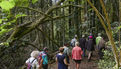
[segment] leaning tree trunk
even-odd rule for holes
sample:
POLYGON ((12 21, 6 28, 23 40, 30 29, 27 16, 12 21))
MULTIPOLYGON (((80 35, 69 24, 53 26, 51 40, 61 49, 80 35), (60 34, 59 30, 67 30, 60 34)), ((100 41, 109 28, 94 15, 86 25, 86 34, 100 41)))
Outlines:
POLYGON ((117 65, 118 69, 119 67, 119 59, 118 54, 115 43, 114 44, 114 39, 113 39, 111 27, 109 18, 107 14, 106 7, 105 9, 104 2, 101 0, 100 1, 101 5, 106 19, 107 25, 107 27, 99 12, 95 7, 90 1, 91 0, 87 0, 90 5, 94 10, 99 18, 101 22, 101 23, 105 30, 109 40, 111 43, 112 50, 114 55, 115 61, 117 65))

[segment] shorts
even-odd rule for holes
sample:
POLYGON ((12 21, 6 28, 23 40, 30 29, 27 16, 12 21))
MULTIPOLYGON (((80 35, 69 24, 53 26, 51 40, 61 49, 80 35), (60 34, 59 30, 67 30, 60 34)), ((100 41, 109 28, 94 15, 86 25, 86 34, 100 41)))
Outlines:
POLYGON ((44 64, 42 65, 43 69, 48 69, 48 64, 44 64))
POLYGON ((73 60, 78 64, 82 63, 81 62, 81 60, 73 60))

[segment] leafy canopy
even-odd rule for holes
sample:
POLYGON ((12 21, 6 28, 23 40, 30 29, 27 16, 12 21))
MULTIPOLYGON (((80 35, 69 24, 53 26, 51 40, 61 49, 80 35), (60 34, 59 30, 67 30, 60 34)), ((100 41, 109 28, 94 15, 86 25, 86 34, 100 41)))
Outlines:
POLYGON ((15 6, 15 2, 11 1, 3 1, 0 3, 0 7, 4 10, 8 11, 14 7, 15 6))
POLYGON ((18 18, 22 17, 27 16, 26 14, 19 12, 21 13, 16 14, 16 15, 11 13, 12 10, 16 7, 28 7, 30 2, 31 3, 33 4, 37 2, 39 0, 30 0, 32 1, 28 0, 0 0, 0 6, 1 10, 0 11, 2 13, 0 13, 2 16, 1 17, 3 18, 0 18, 0 36, 8 32, 13 29, 14 26, 10 26, 14 23, 16 23, 18 18))

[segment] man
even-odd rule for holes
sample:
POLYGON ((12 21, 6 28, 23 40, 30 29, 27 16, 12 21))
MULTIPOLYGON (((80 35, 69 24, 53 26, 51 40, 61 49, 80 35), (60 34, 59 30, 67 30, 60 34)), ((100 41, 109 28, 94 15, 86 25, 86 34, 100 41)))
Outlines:
POLYGON ((100 59, 102 59, 104 54, 103 51, 104 49, 105 51, 105 40, 103 38, 99 41, 98 48, 99 46, 98 54, 100 59))
POLYGON ((91 36, 89 36, 89 39, 86 43, 88 54, 88 62, 91 60, 92 54, 94 50, 94 46, 93 37, 91 36))
POLYGON ((74 47, 76 42, 77 42, 77 35, 75 35, 75 36, 71 41, 71 46, 74 47))
POLYGON ((96 42, 97 50, 99 50, 99 43, 102 38, 100 33, 98 33, 98 37, 96 37, 96 42))
POLYGON ((83 52, 82 56, 85 57, 86 46, 85 45, 86 42, 85 35, 82 35, 82 38, 79 39, 79 45, 83 51, 83 52))

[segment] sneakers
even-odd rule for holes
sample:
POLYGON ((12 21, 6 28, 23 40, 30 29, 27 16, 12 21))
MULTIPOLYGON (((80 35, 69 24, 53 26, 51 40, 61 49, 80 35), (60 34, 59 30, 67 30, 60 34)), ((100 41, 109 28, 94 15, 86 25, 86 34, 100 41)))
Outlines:
POLYGON ((88 59, 88 62, 90 62, 90 59, 88 59))

